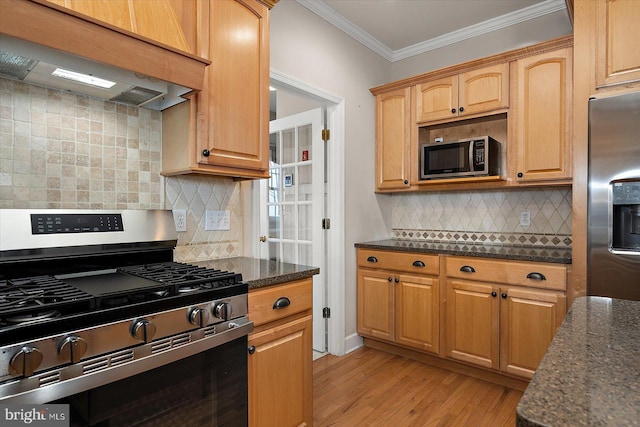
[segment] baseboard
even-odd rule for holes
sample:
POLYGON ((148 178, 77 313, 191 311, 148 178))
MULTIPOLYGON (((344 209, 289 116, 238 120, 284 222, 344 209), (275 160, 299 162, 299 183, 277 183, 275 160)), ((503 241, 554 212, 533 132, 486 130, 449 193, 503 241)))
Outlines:
POLYGON ((356 333, 349 336, 345 338, 345 354, 347 354, 363 346, 364 345, 362 337, 360 336, 356 333))

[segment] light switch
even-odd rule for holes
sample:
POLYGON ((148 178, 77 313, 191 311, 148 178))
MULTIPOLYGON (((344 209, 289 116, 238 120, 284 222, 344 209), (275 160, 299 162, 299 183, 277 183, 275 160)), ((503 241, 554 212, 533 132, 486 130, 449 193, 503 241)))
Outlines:
POLYGON ((205 231, 226 230, 230 230, 230 211, 226 210, 222 211, 218 210, 207 210, 205 217, 205 231))

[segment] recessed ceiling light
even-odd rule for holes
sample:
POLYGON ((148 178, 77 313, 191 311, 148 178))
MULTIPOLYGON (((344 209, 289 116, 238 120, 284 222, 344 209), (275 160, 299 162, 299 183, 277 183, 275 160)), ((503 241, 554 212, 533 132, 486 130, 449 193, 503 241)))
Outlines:
POLYGON ((56 68, 52 74, 53 76, 89 85, 102 88, 108 89, 114 86, 117 83, 111 81, 99 78, 93 76, 59 68, 56 68))

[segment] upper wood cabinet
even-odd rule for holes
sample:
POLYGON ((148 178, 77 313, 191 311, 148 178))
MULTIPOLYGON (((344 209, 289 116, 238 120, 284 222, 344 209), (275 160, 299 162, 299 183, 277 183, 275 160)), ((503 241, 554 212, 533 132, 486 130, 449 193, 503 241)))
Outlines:
POLYGON ((180 104, 163 112, 163 154, 162 175, 172 175, 190 173, 209 174, 242 178, 268 178, 269 141, 269 10, 263 3, 253 0, 217 0, 212 2, 199 2, 203 32, 200 41, 201 55, 211 60, 212 64, 207 68, 204 89, 191 98, 189 103, 180 104))
POLYGON ((509 107, 509 63, 503 63, 467 72, 457 75, 417 84, 416 89, 416 122, 421 123, 449 119, 502 109, 509 107))
POLYGON ((640 38, 640 3, 636 0, 598 0, 595 15, 597 36, 596 71, 596 89, 608 86, 640 81, 640 49, 638 45, 640 38))
POLYGON ((515 144, 511 146, 516 150, 516 173, 514 179, 518 182, 541 181, 571 181, 571 154, 572 110, 573 95, 572 88, 573 71, 572 62, 572 48, 567 48, 521 59, 516 62, 516 88, 515 116, 511 117, 512 129, 515 128, 515 144))
POLYGON ((411 127, 410 100, 410 88, 404 88, 376 96, 375 110, 376 118, 376 189, 380 190, 387 189, 409 188, 410 160, 410 131, 411 127))
POLYGON ((156 0, 152 1, 142 0, 46 0, 73 11, 96 19, 103 22, 175 48, 184 51, 195 54, 196 0, 156 0))

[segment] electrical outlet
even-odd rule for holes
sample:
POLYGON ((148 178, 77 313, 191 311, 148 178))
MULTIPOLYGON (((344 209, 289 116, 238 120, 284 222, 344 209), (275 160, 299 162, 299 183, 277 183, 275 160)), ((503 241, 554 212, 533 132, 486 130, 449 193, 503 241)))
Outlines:
POLYGON ((179 232, 183 232, 187 231, 186 222, 186 210, 172 210, 176 231, 179 232))
POLYGON ((524 227, 527 227, 531 225, 531 219, 530 212, 528 211, 524 211, 520 213, 520 225, 524 227))
POLYGON ((226 230, 230 230, 230 211, 226 210, 222 211, 218 210, 207 210, 205 216, 205 231, 226 230))

